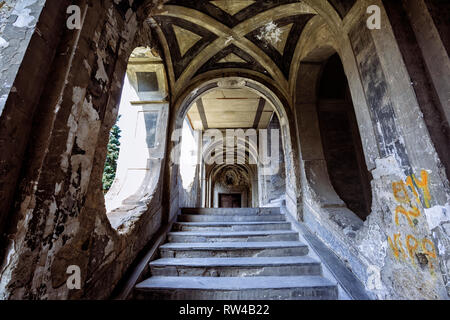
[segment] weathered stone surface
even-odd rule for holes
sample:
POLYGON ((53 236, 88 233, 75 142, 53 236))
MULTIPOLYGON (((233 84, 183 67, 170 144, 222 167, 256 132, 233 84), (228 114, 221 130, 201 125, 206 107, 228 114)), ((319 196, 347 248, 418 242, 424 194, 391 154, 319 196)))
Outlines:
MULTIPOLYGON (((397 1, 275 1, 248 9, 225 8, 231 16, 212 3, 196 2, 188 11, 181 1, 175 7, 158 0, 78 0, 82 15, 81 31, 66 29, 68 0, 0 0, 0 271, 0 299, 106 299, 131 264, 161 226, 176 218, 182 206, 214 206, 214 189, 204 190, 208 186, 205 168, 197 165, 191 189, 182 188, 178 163, 170 156, 177 146, 171 139, 173 132, 181 127, 191 105, 212 89, 248 90, 270 104, 279 122, 270 124, 281 131, 283 170, 261 182, 256 164, 232 170, 232 182, 238 181, 239 192, 246 194, 246 206, 283 205, 286 213, 306 224, 355 274, 374 298, 385 299, 449 299, 450 290, 450 195, 448 149, 448 75, 450 68, 445 32, 448 28, 448 5, 433 0, 397 1), (138 191, 120 200, 112 212, 106 208, 101 182, 110 128, 116 120, 123 81, 130 55, 136 47, 150 47, 166 74, 167 91, 160 91, 158 106, 163 106, 152 143, 147 135, 144 140, 158 149, 134 169, 145 170, 138 191), (348 85, 344 100, 352 102, 355 114, 350 124, 353 142, 341 132, 343 120, 334 115, 337 103, 320 95, 323 77, 331 77, 322 69, 333 55, 341 61, 348 85), (374 4, 381 8, 381 30, 367 29, 367 6, 374 4), (67 268, 74 265, 81 269, 82 289, 69 291, 67 268), (189 46, 170 36, 173 24, 197 35, 189 46), (336 150, 329 149, 329 142, 336 141, 336 150), (351 154, 356 160, 346 168, 351 154), (231 53, 242 59, 227 59, 231 53), (360 146, 354 143, 359 132, 360 146), (250 34, 263 37, 258 42, 250 34), (365 174, 370 186, 362 181, 365 174)), ((193 239, 209 228, 219 233, 286 229, 286 219, 280 212, 249 215, 194 214, 185 212, 178 217, 177 230, 198 233, 193 239)), ((286 249, 243 248, 228 248, 223 254, 286 254, 286 249)), ((315 286, 294 296, 280 287, 283 297, 334 297, 334 289, 322 291, 315 286)), ((251 298, 275 297, 278 291, 259 291, 250 282, 251 298)), ((191 290, 174 294, 162 289, 167 298, 195 297, 191 290)), ((169 255, 186 255, 186 248, 161 247, 169 255)), ((242 298, 236 290, 229 294, 219 293, 222 298, 242 298)), ((209 257, 214 251, 207 248, 193 251, 209 257)), ((301 241, 291 252, 306 253, 301 241)), ((219 297, 209 290, 196 298, 219 297)))
POLYGON ((177 277, 157 277, 151 278, 138 285, 137 299, 188 300, 186 299, 199 300, 236 300, 240 299, 247 300, 312 300, 329 299, 333 300, 337 298, 337 290, 334 284, 325 278, 316 276, 293 277, 268 277, 264 282, 259 279, 250 277, 245 279, 239 278, 213 278, 205 281, 204 277, 185 277, 184 281, 177 277))
MULTIPOLYGON (((59 52, 69 52, 45 63, 52 65, 48 78, 56 81, 45 85, 45 78, 37 83, 42 84, 45 95, 39 103, 39 93, 29 96, 31 105, 40 104, 40 108, 34 116, 42 122, 34 124, 33 130, 40 141, 29 145, 26 152, 33 157, 27 159, 30 172, 23 172, 20 198, 15 207, 12 218, 15 224, 7 231, 10 237, 1 274, 1 292, 3 298, 63 299, 68 298, 107 298, 112 290, 134 258, 160 226, 162 214, 159 197, 150 195, 133 220, 130 216, 125 229, 120 234, 112 228, 106 216, 101 188, 101 178, 109 130, 116 118, 122 78, 125 71, 127 58, 139 41, 151 41, 143 23, 146 16, 139 0, 130 7, 128 1, 86 2, 82 3, 81 10, 86 13, 81 32, 68 30, 63 27, 52 27, 62 33, 63 41, 58 48, 59 52), (69 290, 66 284, 67 269, 71 264, 80 267, 83 290, 69 290), (147 36, 136 36, 138 29, 147 36), (37 266, 35 271, 29 266, 37 266)), ((33 37, 50 35, 50 22, 65 24, 66 7, 63 1, 56 1, 57 5, 49 5, 43 10, 38 25, 41 33, 34 33, 33 37)), ((22 11, 17 20, 31 37, 44 1, 31 1, 22 11), (37 17, 25 25, 27 11, 37 17)), ((30 59, 34 54, 34 61, 40 61, 39 54, 46 53, 45 49, 32 42, 23 62, 19 56, 14 57, 24 70, 32 66, 30 59)), ((2 114, 2 130, 9 130, 13 122, 6 123, 16 110, 10 109, 14 100, 10 94, 2 114)), ((28 130, 26 123, 22 122, 23 143, 16 141, 17 151, 25 150, 28 130)), ((24 89, 17 77, 17 95, 24 89)), ((23 155, 19 154, 14 158, 19 168, 23 155)), ((161 185, 156 185, 151 192, 157 195, 161 185)), ((16 100, 16 109, 21 107, 22 101, 16 100)), ((1 212, 3 218, 8 211, 6 207, 1 212)), ((2 171, 8 164, 2 161, 2 171)), ((14 26, 7 25, 5 30, 14 26)))
MULTIPOLYGON (((217 232, 206 229, 206 231, 169 232, 168 242, 160 247, 162 257, 150 263, 151 277, 138 284, 135 289, 135 297, 139 299, 155 297, 177 299, 183 298, 192 299, 221 299, 229 297, 244 299, 303 299, 312 298, 317 299, 338 298, 336 288, 330 280, 322 276, 322 270, 320 262, 308 256, 309 247, 299 241, 299 234, 291 230, 287 231, 269 230, 217 232), (296 236, 289 239, 250 239, 251 237, 263 235, 271 236, 289 233, 296 236), (200 236, 211 237, 205 244, 195 238, 200 236), (174 237, 178 234, 187 238, 174 237), (230 238, 236 238, 234 243, 230 238)), ((214 216, 214 213, 224 215, 230 219, 236 216, 258 216, 261 212, 280 211, 280 208, 255 208, 235 209, 231 208, 197 209, 182 209, 189 212, 196 211, 198 215, 214 216)))

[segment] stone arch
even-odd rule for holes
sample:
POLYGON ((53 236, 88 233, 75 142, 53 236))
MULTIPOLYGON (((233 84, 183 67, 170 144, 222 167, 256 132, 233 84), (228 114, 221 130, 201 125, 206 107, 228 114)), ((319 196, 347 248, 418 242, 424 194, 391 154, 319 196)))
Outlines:
MULTIPOLYGON (((68 1, 62 0, 43 9, 36 28, 27 28, 27 38, 34 36, 30 44, 20 41, 9 45, 21 46, 25 57, 20 65, 20 70, 10 74, 15 78, 14 88, 0 108, 1 182, 5 187, 0 194, 0 228, 5 240, 0 246, 2 261, 1 298, 21 299, 90 298, 107 298, 128 267, 164 222, 163 213, 167 208, 177 209, 174 191, 166 192, 168 186, 176 185, 176 177, 164 160, 157 193, 146 213, 136 212, 137 220, 130 219, 132 232, 121 234, 111 227, 104 210, 100 185, 108 133, 115 119, 116 107, 128 55, 136 44, 135 37, 137 31, 144 26, 144 33, 151 34, 144 21, 163 8, 162 1, 139 0, 131 1, 78 1, 83 13, 82 30, 68 30, 65 26, 68 1), (81 269, 83 290, 71 291, 65 286, 67 265, 78 264, 81 269), (158 10, 151 10, 160 3, 158 10), (143 5, 149 5, 147 13, 143 5)), ((376 173, 378 204, 367 222, 353 239, 344 235, 356 233, 352 228, 338 229, 328 221, 308 225, 344 259, 362 281, 372 278, 368 266, 382 270, 381 279, 385 285, 379 296, 391 298, 422 298, 448 297, 441 289, 447 284, 449 243, 447 218, 449 186, 447 178, 420 114, 419 104, 397 44, 402 37, 392 33, 393 19, 387 16, 381 0, 372 1, 382 8, 382 30, 369 31, 365 27, 365 7, 370 1, 357 1, 349 16, 340 18, 329 3, 343 3, 344 0, 306 0, 319 14, 316 22, 328 24, 330 37, 317 31, 315 39, 306 30, 297 55, 301 71, 290 83, 294 89, 302 77, 309 76, 305 70, 324 57, 310 45, 315 41, 328 53, 337 52, 343 61, 360 127, 365 127, 363 141, 367 166, 376 173), (431 275, 428 267, 411 264, 392 253, 387 240, 408 231, 408 224, 399 227, 391 220, 397 203, 392 194, 392 183, 417 180, 426 183, 422 176, 428 176, 430 200, 420 193, 421 215, 418 220, 417 236, 430 244, 433 239, 438 257, 429 260, 441 267, 444 283, 436 267, 431 275), (397 130, 389 137, 389 132, 376 132, 368 107, 374 112, 385 107, 393 111, 383 120, 397 130), (380 105, 372 96, 374 82, 383 84, 384 93, 374 97, 386 103, 380 105), (390 138, 390 143, 398 143, 393 149, 381 152, 384 138, 390 138), (397 151, 402 152, 402 159, 395 158, 397 151)), ((228 70, 185 80, 190 86, 183 99, 198 86, 216 77, 245 77, 268 89, 281 101, 288 118, 291 148, 288 159, 296 177, 304 172, 297 169, 303 154, 294 125, 296 121, 292 92, 275 81, 256 73, 228 70)), ((427 29, 417 41, 422 48, 439 41, 427 29)), ((301 202, 300 179, 295 179, 297 205, 301 202)), ((176 104, 170 115, 172 128, 176 128, 176 104)), ((423 24, 412 23, 416 35, 423 24)), ((179 100, 177 92, 170 96, 172 104, 179 100)), ((425 55, 432 60, 436 55, 430 49, 425 55)), ((316 199, 305 197, 305 208, 316 199)), ((309 192, 303 175, 302 188, 309 192)), ((301 104, 313 103, 305 97, 301 104)), ((443 65, 432 61, 437 70, 443 65)), ((173 67, 167 56, 168 69, 173 67)))
POLYGON ((222 170, 226 167, 235 167, 241 170, 246 170, 248 177, 248 182, 249 190, 248 201, 245 202, 245 206, 253 207, 257 207, 261 204, 258 201, 259 188, 257 172, 258 154, 258 147, 252 139, 237 137, 238 143, 241 143, 245 150, 244 155, 236 153, 237 164, 232 165, 228 165, 225 163, 219 165, 216 160, 221 159, 225 159, 226 150, 221 147, 225 145, 224 139, 215 139, 206 145, 203 151, 203 158, 208 162, 213 163, 206 168, 204 176, 205 184, 203 185, 202 196, 203 201, 202 205, 206 207, 214 207, 217 203, 214 192, 214 183, 218 170, 222 170), (216 146, 220 146, 220 152, 215 152, 212 157, 212 151, 216 150, 216 146))
MULTIPOLYGON (((256 164, 258 160, 258 146, 254 141, 240 137, 236 137, 238 142, 242 144, 245 149, 245 155, 238 155, 238 161, 241 160, 245 162, 256 164)), ((214 156, 209 157, 213 151, 216 147, 225 145, 225 139, 215 139, 204 146, 203 155, 204 158, 213 162, 217 159, 222 158, 225 153, 223 147, 219 153, 214 153, 214 156)))
MULTIPOLYGON (((286 163, 286 181, 287 189, 286 206, 288 211, 294 216, 301 216, 301 192, 299 176, 298 162, 296 158, 296 148, 295 119, 291 113, 291 109, 288 101, 279 90, 268 82, 255 75, 240 71, 235 71, 231 72, 212 72, 208 73, 208 77, 201 75, 195 78, 191 85, 187 88, 174 105, 174 111, 172 114, 169 126, 169 134, 175 130, 181 128, 182 122, 188 111, 192 103, 197 99, 208 92, 216 89, 221 85, 230 85, 248 89, 256 93, 267 100, 272 106, 280 121, 284 155, 286 163)), ((172 142, 169 145, 169 151, 171 155, 170 163, 167 169, 166 175, 171 180, 171 198, 175 199, 176 182, 176 177, 178 170, 177 166, 173 158, 176 143, 172 142)), ((170 218, 174 215, 177 207, 176 200, 171 201, 170 218)))
POLYGON ((223 164, 214 166, 206 172, 209 207, 219 207, 219 193, 222 192, 241 194, 241 207, 256 207, 257 205, 255 199, 257 199, 257 188, 255 188, 256 173, 250 165, 246 164, 233 164, 231 165, 223 164), (233 182, 224 181, 227 174, 232 174, 233 182))
POLYGON ((365 130, 360 130, 361 138, 364 149, 364 155, 368 170, 375 168, 375 159, 380 157, 371 116, 364 92, 364 88, 351 41, 344 31, 343 26, 335 23, 331 23, 326 17, 319 15, 309 21, 304 30, 296 48, 293 61, 291 68, 290 89, 297 116, 297 121, 299 121, 298 109, 298 104, 306 104, 315 102, 316 98, 317 82, 320 78, 321 64, 334 54, 338 54, 343 65, 345 74, 347 78, 352 100, 354 105, 357 120, 360 128, 365 128, 365 130), (338 33, 339 29, 343 32, 338 33))
MULTIPOLYGON (((303 167, 302 186, 304 190, 305 207, 304 211, 305 223, 342 258, 346 260, 354 273, 364 282, 371 277, 367 267, 372 265, 385 266, 390 262, 395 261, 386 240, 391 238, 397 227, 389 218, 395 210, 390 197, 393 181, 402 181, 412 176, 422 168, 427 168, 437 175, 429 178, 438 180, 442 170, 436 170, 436 161, 429 159, 425 165, 425 155, 417 157, 418 150, 425 150, 428 143, 428 135, 424 131, 425 126, 411 119, 412 115, 419 114, 416 101, 409 85, 409 79, 404 72, 404 64, 390 35, 391 33, 389 22, 382 26, 383 32, 366 30, 363 10, 364 6, 360 4, 360 19, 348 20, 336 36, 321 17, 315 17, 306 28, 298 45, 296 55, 298 62, 296 74, 291 80, 290 87, 294 95, 300 145, 300 155, 303 167), (373 203, 368 219, 364 223, 345 208, 333 189, 328 174, 323 163, 323 150, 310 142, 312 136, 317 138, 317 126, 308 126, 305 117, 314 115, 317 102, 317 95, 322 63, 335 53, 339 55, 348 81, 362 142, 367 169, 372 172, 373 178, 371 182, 373 203), (363 249, 374 244, 373 239, 377 239, 378 246, 386 248, 381 254, 377 251, 369 252, 363 249), (383 108, 390 109, 384 119, 379 119, 377 112, 383 108), (395 147, 386 147, 386 141, 395 147), (380 50, 389 46, 390 50, 380 50), (381 83, 381 92, 377 92, 381 83), (419 139, 410 137, 424 137, 419 139)), ((390 271, 385 271, 387 275, 382 275, 382 281, 390 286, 390 271)), ((435 201, 440 202, 441 191, 436 189, 435 201)), ((436 280, 431 286, 440 287, 440 278, 436 280)), ((444 187, 440 190, 446 190, 447 182, 440 182, 444 187)), ((379 0, 380 6, 384 15, 384 8, 379 0)), ((411 272, 416 275, 417 269, 411 272)))
POLYGON ((330 207, 339 208, 341 214, 346 216, 353 226, 360 228, 362 224, 356 215, 346 208, 345 204, 337 194, 331 182, 326 163, 321 139, 317 109, 317 92, 322 68, 321 64, 315 63, 302 63, 300 66, 301 70, 299 74, 301 80, 298 90, 302 93, 297 96, 296 104, 296 108, 300 146, 300 152, 304 170, 304 183, 308 185, 306 197, 310 199, 305 205, 312 205, 311 201, 316 202, 318 206, 323 208, 330 207))
POLYGON ((378 151, 373 149, 376 144, 369 132, 373 126, 365 99, 359 95, 363 89, 358 75, 354 57, 350 56, 351 46, 350 41, 337 41, 326 22, 320 17, 315 17, 306 28, 299 42, 296 54, 298 60, 296 64, 297 69, 291 83, 291 89, 294 93, 294 102, 297 121, 300 146, 300 156, 303 164, 302 177, 303 186, 307 186, 305 195, 309 200, 305 201, 305 205, 311 213, 311 207, 318 206, 313 212, 327 208, 336 208, 329 212, 338 210, 342 220, 339 224, 357 230, 362 227, 362 221, 354 212, 350 211, 337 193, 332 183, 325 158, 324 148, 322 143, 323 139, 320 132, 318 108, 320 84, 325 63, 334 55, 338 56, 343 66, 350 91, 357 122, 363 148, 363 156, 362 163, 366 163, 368 171, 373 168, 373 161, 378 151), (365 127, 365 131, 360 129, 365 127))

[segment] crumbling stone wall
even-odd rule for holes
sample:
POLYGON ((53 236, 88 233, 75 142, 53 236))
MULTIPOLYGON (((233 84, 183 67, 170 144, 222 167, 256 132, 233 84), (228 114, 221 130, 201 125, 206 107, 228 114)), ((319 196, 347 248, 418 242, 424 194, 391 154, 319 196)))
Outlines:
POLYGON ((450 114, 448 110, 448 97, 446 93, 449 89, 446 75, 450 70, 450 66, 445 61, 448 57, 447 37, 442 33, 449 24, 448 19, 442 18, 449 16, 450 5, 443 2, 427 1, 428 8, 421 1, 411 2, 405 2, 405 6, 400 2, 385 1, 384 3, 400 50, 411 78, 412 86, 419 102, 423 117, 440 159, 445 168, 448 177, 450 173, 450 131, 449 124, 450 114), (424 34, 421 28, 425 28, 430 31, 424 34), (433 9, 428 13, 427 8, 433 9), (436 11, 441 10, 440 16, 436 11), (433 38, 440 41, 432 41, 433 38), (434 82, 437 78, 438 83, 434 82))
POLYGON ((4 248, 4 231, 8 218, 9 211, 13 202, 14 193, 18 184, 20 171, 28 138, 32 125, 32 117, 36 108, 39 97, 42 93, 45 81, 49 73, 58 42, 59 42, 64 18, 58 15, 67 7, 67 2, 63 1, 55 3, 50 10, 46 10, 40 15, 45 1, 3 1, 0 10, 1 14, 0 31, 1 42, 0 51, 0 71, 2 85, 0 87, 0 146, 4 151, 0 160, 0 257, 4 248), (28 68, 19 68, 23 63, 28 64, 28 68), (36 60, 40 60, 41 64, 35 64, 36 60), (40 29, 39 33, 34 31, 40 29), (36 51, 33 55, 31 51, 36 51))
MULTIPOLYGON (((334 30, 323 21, 323 27, 317 26, 306 33, 297 84, 296 105, 302 156, 304 197, 304 221, 352 270, 364 284, 372 297, 383 299, 448 299, 448 249, 449 237, 445 230, 448 220, 450 189, 444 166, 439 157, 436 147, 441 141, 431 134, 422 115, 423 99, 418 99, 414 92, 414 84, 409 79, 408 59, 403 58, 391 26, 394 21, 390 20, 380 0, 374 2, 381 8, 382 30, 369 30, 366 26, 366 8, 369 3, 361 1, 350 12, 344 22, 344 30, 334 30), (370 215, 364 223, 346 207, 331 186, 328 172, 324 163, 323 150, 318 129, 316 83, 320 76, 320 63, 326 61, 334 52, 338 53, 342 61, 349 84, 359 128, 367 167, 373 177, 371 184, 373 202, 370 215)), ((429 38, 431 42, 439 39, 429 38)), ((410 43, 416 40, 408 39, 410 43)))
POLYGON ((32 36, 37 22, 46 0, 26 0, 22 1, 12 0, 4 0, 0 2, 0 55, 2 58, 0 61, 0 78, 2 81, 0 88, 0 115, 4 107, 8 95, 12 88, 13 82, 32 36))
MULTIPOLYGON (((2 217, 8 217, 8 224, 4 230, 8 239, 0 274, 0 291, 3 298, 21 299, 107 298, 126 269, 159 227, 163 218, 161 203, 161 179, 154 194, 144 206, 130 205, 130 222, 127 229, 120 233, 111 227, 105 212, 101 181, 109 132, 117 116, 119 97, 128 59, 134 47, 141 45, 152 45, 151 32, 144 22, 149 13, 143 8, 150 10, 157 2, 109 0, 103 1, 75 1, 82 11, 82 30, 70 30, 65 27, 68 1, 48 0, 39 18, 38 31, 29 30, 33 35, 23 61, 15 60, 21 64, 21 69, 15 77, 16 92, 8 97, 0 121, 1 150, 9 150, 1 155, 1 171, 10 173, 1 177, 1 190, 13 190, 18 195, 2 193, 2 217), (82 284, 80 290, 69 290, 66 284, 67 267, 74 264, 81 269, 82 284), (19 188, 4 185, 12 181, 21 181, 19 188), (143 36, 137 37, 137 30, 142 30, 143 36)), ((41 8, 45 1, 39 1, 41 8)))

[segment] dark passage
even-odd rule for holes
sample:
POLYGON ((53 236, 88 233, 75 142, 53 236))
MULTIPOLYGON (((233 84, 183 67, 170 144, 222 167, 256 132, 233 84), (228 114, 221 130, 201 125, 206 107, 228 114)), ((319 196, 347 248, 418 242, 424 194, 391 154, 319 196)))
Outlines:
POLYGON ((325 64, 320 82, 318 113, 322 141, 329 174, 334 189, 347 206, 363 220, 370 214, 371 198, 370 182, 371 178, 366 166, 360 137, 353 105, 350 95, 346 77, 339 56, 335 53, 325 64))
POLYGON ((241 208, 241 194, 219 194, 219 207, 222 208, 241 208))

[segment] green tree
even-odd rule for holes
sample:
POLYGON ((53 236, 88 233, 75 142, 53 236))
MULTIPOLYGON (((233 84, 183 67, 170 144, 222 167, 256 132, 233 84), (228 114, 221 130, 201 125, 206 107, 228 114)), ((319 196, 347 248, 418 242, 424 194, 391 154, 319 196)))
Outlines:
POLYGON ((102 181, 103 183, 103 192, 106 193, 111 187, 116 175, 117 165, 117 161, 119 156, 120 146, 120 142, 119 140, 121 136, 121 131, 117 124, 118 121, 120 117, 120 115, 117 120, 115 125, 112 127, 107 148, 107 153, 102 181))

